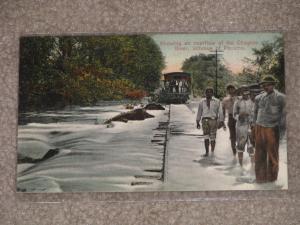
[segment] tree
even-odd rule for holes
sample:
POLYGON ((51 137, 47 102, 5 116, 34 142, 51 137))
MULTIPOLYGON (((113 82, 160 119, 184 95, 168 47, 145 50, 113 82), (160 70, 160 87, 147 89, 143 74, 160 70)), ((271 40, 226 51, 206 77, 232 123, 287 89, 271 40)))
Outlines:
POLYGON ((159 81, 164 64, 164 59, 160 49, 152 39, 145 35, 108 35, 106 36, 97 36, 89 37, 85 36, 39 37, 25 37, 21 39, 20 46, 20 110, 27 110, 28 108, 57 107, 73 104, 93 104, 99 100, 110 100, 126 98, 131 96, 135 98, 144 95, 145 91, 152 91, 159 85, 159 81))
MULTIPOLYGON (((216 62, 215 55, 210 55, 200 54, 198 55, 192 56, 184 61, 182 68, 183 72, 187 72, 192 74, 192 88, 194 95, 203 95, 204 91, 207 86, 215 87, 216 66, 216 62)), ((226 84, 229 83, 234 79, 230 71, 220 62, 218 62, 218 97, 224 96, 226 92, 226 84)))
POLYGON ((284 92, 285 90, 284 62, 283 41, 283 37, 277 37, 271 42, 264 42, 261 48, 255 48, 252 50, 253 52, 254 59, 245 58, 246 65, 243 71, 240 75, 240 77, 246 77, 251 78, 252 82, 254 80, 258 83, 262 75, 269 74, 274 75, 279 81, 278 85, 278 89, 284 92))
POLYGON ((50 57, 55 41, 54 38, 34 37, 24 37, 20 39, 20 53, 19 76, 19 109, 26 109, 30 105, 35 105, 39 104, 38 97, 44 99, 47 91, 46 88, 47 83, 51 82, 51 77, 48 75, 51 74, 52 68, 50 57))

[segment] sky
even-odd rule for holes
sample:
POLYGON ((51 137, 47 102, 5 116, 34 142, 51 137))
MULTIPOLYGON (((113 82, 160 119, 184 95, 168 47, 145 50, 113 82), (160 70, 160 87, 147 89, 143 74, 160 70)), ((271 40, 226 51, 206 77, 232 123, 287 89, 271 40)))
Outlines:
POLYGON ((277 37, 282 35, 279 33, 224 33, 220 34, 154 34, 150 35, 160 47, 165 58, 166 68, 162 71, 163 73, 181 71, 181 67, 185 59, 201 53, 206 54, 215 54, 216 49, 221 50, 219 57, 222 63, 226 65, 232 72, 236 73, 241 72, 244 64, 243 60, 245 57, 250 58, 254 58, 252 51, 253 48, 260 48, 263 42, 267 41, 272 42, 277 37))

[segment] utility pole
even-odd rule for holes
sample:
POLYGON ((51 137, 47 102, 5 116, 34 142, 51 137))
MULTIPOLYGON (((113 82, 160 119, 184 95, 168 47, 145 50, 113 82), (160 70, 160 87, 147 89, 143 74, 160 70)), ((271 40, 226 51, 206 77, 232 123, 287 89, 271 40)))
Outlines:
POLYGON ((257 56, 256 61, 258 65, 258 67, 256 75, 256 82, 259 83, 260 79, 260 75, 261 61, 262 60, 261 57, 257 56))
POLYGON ((215 96, 218 97, 218 55, 221 55, 218 53, 223 52, 223 51, 218 50, 218 49, 217 47, 215 51, 210 51, 215 53, 216 54, 212 54, 210 55, 215 55, 215 71, 216 69, 215 74, 215 96))

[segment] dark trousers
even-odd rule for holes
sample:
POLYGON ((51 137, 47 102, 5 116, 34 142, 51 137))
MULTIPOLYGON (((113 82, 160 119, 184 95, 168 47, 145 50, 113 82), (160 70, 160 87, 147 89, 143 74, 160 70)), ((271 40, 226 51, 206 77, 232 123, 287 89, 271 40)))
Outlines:
POLYGON ((227 125, 228 125, 230 135, 231 145, 232 150, 234 155, 236 154, 236 120, 234 119, 232 114, 229 114, 228 121, 227 125))
POLYGON ((279 167, 279 127, 275 127, 271 128, 258 125, 256 125, 255 130, 255 149, 256 147, 255 156, 255 168, 256 180, 258 183, 271 182, 277 180, 278 173, 279 167))

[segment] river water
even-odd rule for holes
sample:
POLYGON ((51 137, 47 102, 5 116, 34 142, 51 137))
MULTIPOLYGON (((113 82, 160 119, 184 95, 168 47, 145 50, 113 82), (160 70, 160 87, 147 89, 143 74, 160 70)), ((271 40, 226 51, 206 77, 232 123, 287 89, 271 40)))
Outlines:
MULTIPOLYGON (((146 182, 139 178, 144 176, 159 177, 162 164, 162 147, 151 142, 156 132, 155 129, 161 121, 167 120, 166 112, 157 110, 149 112, 156 117, 142 121, 114 122, 112 126, 108 126, 103 124, 105 120, 126 111, 124 104, 113 104, 107 103, 92 107, 78 107, 71 109, 59 111, 49 111, 41 113, 27 113, 23 119, 28 124, 19 125, 18 138, 18 153, 33 156, 39 157, 50 149, 59 149, 59 154, 45 161, 34 164, 26 163, 18 164, 18 186, 19 190, 31 192, 92 191, 134 191, 135 187, 134 182, 146 182)), ((156 179, 151 179, 151 185, 161 185, 160 181, 156 179)))
POLYGON ((287 189, 287 170, 286 141, 282 142, 280 146, 280 171, 278 181, 272 184, 260 185, 253 183, 254 177, 253 166, 245 153, 244 168, 240 168, 231 153, 228 131, 219 130, 215 157, 201 160, 201 156, 204 152, 201 132, 195 128, 195 113, 197 109, 196 101, 186 105, 171 105, 171 117, 169 127, 165 163, 165 171, 162 172, 163 166, 164 147, 161 143, 164 138, 164 130, 157 129, 161 124, 168 121, 168 107, 164 110, 148 110, 154 117, 142 121, 114 122, 110 125, 102 124, 105 120, 128 110, 124 108, 124 103, 108 102, 104 102, 92 107, 75 107, 59 111, 34 112, 22 114, 18 131, 18 156, 29 156, 33 158, 40 158, 50 149, 58 149, 59 153, 53 157, 37 163, 18 163, 18 173, 17 186, 19 191, 34 192, 53 192, 116 191, 120 192, 143 191, 178 191, 227 190, 287 189), (164 180, 160 180, 164 172, 164 180))

